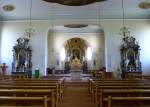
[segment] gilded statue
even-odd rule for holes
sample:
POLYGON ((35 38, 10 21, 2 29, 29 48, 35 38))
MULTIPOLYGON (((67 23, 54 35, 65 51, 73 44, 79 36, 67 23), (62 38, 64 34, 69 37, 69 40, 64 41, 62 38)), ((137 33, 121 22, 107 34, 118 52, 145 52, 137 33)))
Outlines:
POLYGON ((81 64, 79 58, 78 60, 77 55, 72 61, 73 66, 75 64, 79 65, 77 64, 81 64))

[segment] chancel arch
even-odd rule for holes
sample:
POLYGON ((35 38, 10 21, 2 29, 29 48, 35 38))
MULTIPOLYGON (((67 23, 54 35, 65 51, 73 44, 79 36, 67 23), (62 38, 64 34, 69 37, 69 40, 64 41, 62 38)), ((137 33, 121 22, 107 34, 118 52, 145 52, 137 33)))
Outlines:
POLYGON ((83 66, 87 66, 87 69, 90 70, 95 69, 99 69, 105 66, 105 38, 103 29, 99 26, 95 25, 88 25, 88 26, 81 28, 68 28, 64 26, 55 26, 53 31, 50 30, 48 36, 48 49, 47 53, 48 57, 47 62, 47 67, 51 68, 55 68, 55 70, 65 70, 66 64, 70 66, 71 68, 71 64, 74 62, 74 59, 77 59, 80 64, 82 64, 82 68, 83 66), (64 58, 61 58, 61 56, 65 56, 65 60, 64 58), (62 52, 62 50, 65 50, 65 52, 62 52))

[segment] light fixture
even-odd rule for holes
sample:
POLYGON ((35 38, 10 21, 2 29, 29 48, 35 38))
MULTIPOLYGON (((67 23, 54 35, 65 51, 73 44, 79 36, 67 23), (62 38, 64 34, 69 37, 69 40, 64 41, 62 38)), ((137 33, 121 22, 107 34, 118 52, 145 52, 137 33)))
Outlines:
POLYGON ((31 1, 30 4, 30 13, 29 24, 29 28, 25 29, 24 35, 28 38, 30 39, 34 34, 35 30, 35 28, 34 30, 31 23, 32 11, 32 0, 29 1, 31 1))
POLYGON ((122 11, 123 19, 122 28, 120 30, 119 34, 123 36, 123 37, 127 37, 131 35, 130 34, 129 27, 128 29, 125 25, 125 16, 124 5, 124 1, 122 0, 122 11))

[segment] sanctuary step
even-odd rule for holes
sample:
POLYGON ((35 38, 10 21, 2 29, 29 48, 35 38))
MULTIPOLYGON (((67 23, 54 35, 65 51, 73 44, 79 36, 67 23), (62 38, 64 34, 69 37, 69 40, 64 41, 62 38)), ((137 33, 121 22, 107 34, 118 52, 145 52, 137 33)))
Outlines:
POLYGON ((70 77, 65 77, 65 86, 88 86, 88 78, 84 77, 81 78, 83 79, 77 80, 72 80, 72 78, 70 77))

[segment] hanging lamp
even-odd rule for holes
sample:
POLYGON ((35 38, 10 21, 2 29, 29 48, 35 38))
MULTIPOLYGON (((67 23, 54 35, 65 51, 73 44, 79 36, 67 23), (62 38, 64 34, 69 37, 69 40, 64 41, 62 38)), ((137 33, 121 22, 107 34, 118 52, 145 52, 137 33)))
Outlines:
POLYGON ((28 38, 31 39, 31 38, 34 34, 35 33, 35 29, 33 29, 31 19, 32 21, 32 0, 29 1, 31 1, 30 4, 30 8, 29 17, 30 15, 29 20, 29 28, 25 29, 24 35, 28 38))
POLYGON ((125 15, 124 4, 124 0, 122 0, 122 14, 123 18, 122 23, 122 28, 120 30, 119 34, 123 36, 124 37, 130 36, 130 34, 129 27, 128 29, 125 25, 125 15))

